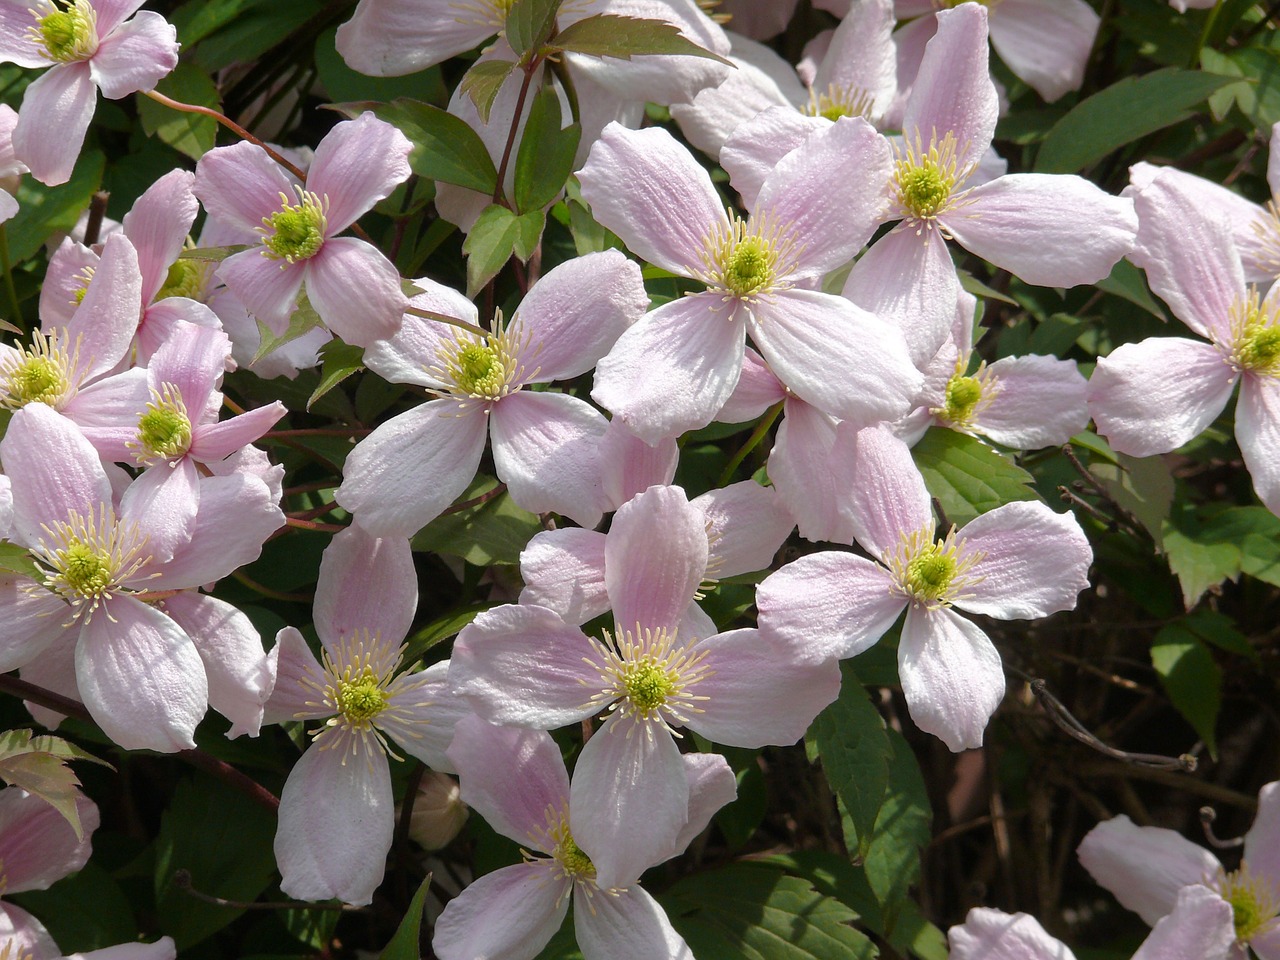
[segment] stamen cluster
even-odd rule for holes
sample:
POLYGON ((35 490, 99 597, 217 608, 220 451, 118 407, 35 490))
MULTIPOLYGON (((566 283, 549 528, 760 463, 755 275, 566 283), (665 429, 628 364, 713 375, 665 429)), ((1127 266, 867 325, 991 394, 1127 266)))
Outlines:
POLYGON ((87 605, 90 612, 119 592, 152 557, 144 553, 147 537, 139 532, 137 526, 118 520, 113 509, 103 504, 96 517, 91 511, 86 517, 72 511, 67 521, 42 526, 48 538, 42 538, 34 553, 37 562, 45 572, 44 586, 65 599, 78 611, 87 605))
POLYGON ((643 629, 637 624, 635 633, 628 631, 613 634, 604 630, 604 641, 591 638, 591 643, 603 662, 583 658, 585 662, 599 671, 603 688, 589 699, 588 704, 614 711, 645 725, 648 735, 652 737, 654 727, 665 729, 674 736, 679 736, 672 727, 689 723, 689 714, 702 712, 695 704, 710 698, 696 695, 692 691, 699 681, 711 675, 703 654, 677 641, 675 631, 643 629))

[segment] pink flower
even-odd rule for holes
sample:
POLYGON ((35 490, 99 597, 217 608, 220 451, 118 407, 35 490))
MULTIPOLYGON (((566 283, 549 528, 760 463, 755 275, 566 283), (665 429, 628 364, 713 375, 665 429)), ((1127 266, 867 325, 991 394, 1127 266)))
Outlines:
POLYGON ((1202 960, 1223 960, 1245 956, 1246 945, 1262 960, 1280 959, 1280 781, 1261 787, 1258 813, 1244 840, 1243 859, 1238 870, 1227 872, 1213 855, 1170 829, 1136 826, 1124 814, 1099 824, 1088 833, 1077 850, 1081 862, 1099 884, 1111 891, 1123 906, 1139 914, 1145 922, 1156 927, 1149 941, 1200 945, 1200 949, 1177 954, 1202 960))
POLYGON ((259 146, 246 142, 210 151, 198 162, 193 190, 211 216, 239 230, 257 232, 263 246, 235 254, 222 262, 217 274, 251 313, 278 335, 284 332, 302 288, 323 323, 349 343, 363 346, 396 333, 406 302, 397 270, 376 248, 357 238, 337 236, 409 175, 410 142, 393 126, 368 113, 336 125, 319 144, 305 186, 296 184, 259 146))
POLYGON ((615 515, 604 551, 605 587, 616 627, 601 640, 589 637, 550 608, 507 604, 482 614, 460 634, 455 644, 449 683, 485 720, 547 730, 609 712, 605 725, 587 742, 578 760, 572 802, 603 834, 632 836, 635 845, 613 845, 592 853, 602 887, 626 885, 648 864, 642 851, 665 848, 684 826, 690 800, 675 739, 684 725, 717 743, 746 747, 794 743, 839 689, 839 671, 834 661, 801 662, 784 645, 748 628, 710 635, 687 628, 694 615, 714 631, 706 617, 689 609, 707 570, 709 551, 705 513, 689 504, 678 487, 654 487, 624 505, 615 515))
POLYGON ((857 540, 879 563, 850 553, 820 552, 793 561, 763 582, 756 593, 761 635, 791 645, 797 657, 817 659, 853 657, 875 642, 907 610, 898 653, 899 674, 910 713, 918 727, 941 738, 954 751, 981 746, 986 723, 1004 696, 1004 678, 999 654, 981 628, 956 614, 951 608, 1003 619, 1031 619, 1074 607, 1078 592, 1085 587, 1093 552, 1073 516, 1055 514, 1039 501, 1004 504, 937 540, 929 495, 905 445, 882 426, 859 430, 849 445, 851 463, 841 474, 854 478, 850 519, 857 540))
POLYGON ((12 141, 12 135, 18 119, 17 113, 8 105, 0 104, 0 223, 10 219, 18 212, 18 204, 13 196, 22 173, 29 172, 25 164, 17 160, 12 141))
POLYGON ((499 832, 523 845, 526 861, 480 877, 449 903, 436 924, 432 946, 440 960, 477 960, 496 956, 508 960, 533 960, 560 926, 576 893, 574 921, 578 944, 586 960, 609 960, 621 956, 641 956, 661 960, 694 960, 686 944, 671 926, 662 908, 635 882, 643 871, 678 854, 707 826, 712 815, 737 794, 733 774, 720 755, 696 753, 679 756, 676 774, 684 781, 687 800, 682 829, 659 845, 651 845, 625 824, 613 831, 587 809, 576 788, 582 769, 576 770, 572 786, 556 743, 546 732, 493 726, 473 716, 459 721, 449 755, 458 769, 463 798, 499 832), (636 865, 616 883, 609 884, 597 871, 604 852, 625 847, 624 859, 636 865))
POLYGON ((36 178, 51 186, 68 181, 95 109, 97 88, 109 99, 119 99, 134 92, 150 90, 178 64, 177 30, 156 13, 143 11, 128 19, 141 5, 143 0, 62 0, 3 0, 0 4, 0 60, 29 68, 53 67, 28 86, 13 134, 14 153, 36 178))
POLYGON ((948 930, 949 960, 1076 960, 1071 951, 1062 943, 1048 934, 1034 917, 1024 913, 1007 914, 1000 910, 985 908, 974 908, 969 911, 964 924, 953 926, 948 930))

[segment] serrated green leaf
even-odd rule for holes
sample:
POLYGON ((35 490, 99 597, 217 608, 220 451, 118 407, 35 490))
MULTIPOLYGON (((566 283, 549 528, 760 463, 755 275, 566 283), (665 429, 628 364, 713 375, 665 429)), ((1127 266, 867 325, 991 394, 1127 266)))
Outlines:
MULTIPOLYGON (((520 553, 542 526, 537 516, 518 507, 505 492, 478 505, 437 518, 412 539, 413 550, 457 555, 477 566, 518 563, 520 553)), ((482 476, 476 478, 461 497, 462 501, 473 499, 491 491, 499 483, 495 478, 482 476)))
POLYGON ((681 934, 698 960, 874 960, 877 950, 865 936, 850 925, 858 915, 835 898, 820 893, 806 880, 789 876, 773 866, 755 863, 741 863, 687 877, 659 898, 677 931, 681 934))
POLYGON ((977 516, 1006 503, 1038 499, 1031 486, 1032 476, 980 440, 945 428, 931 428, 911 451, 931 496, 939 500, 950 524, 962 526, 977 516))
MULTIPOLYGON (((204 114, 175 110, 139 93, 137 98, 139 118, 145 132, 194 160, 198 160, 215 145, 218 125, 215 119, 204 114)), ((217 87, 207 72, 185 60, 155 86, 157 91, 177 101, 220 110, 221 103, 217 87)))
POLYGON ((278 348, 303 336, 314 329, 324 327, 324 323, 310 303, 305 290, 300 293, 294 312, 290 316, 285 332, 278 336, 260 320, 256 321, 260 342, 250 365, 256 363, 278 348))
POLYGON ((526 62, 530 62, 530 54, 537 52, 550 37, 555 27, 555 19, 562 0, 514 0, 507 15, 505 26, 506 37, 515 54, 526 62))
POLYGON ((55 232, 70 233, 102 183, 105 156, 98 150, 83 150, 77 160, 71 178, 65 183, 55 187, 47 187, 31 177, 23 177, 15 194, 19 204, 18 213, 2 226, 8 239, 10 261, 15 265, 33 256, 55 232))
MULTIPOLYGON (((459 90, 470 97, 482 121, 488 123, 493 104, 504 83, 516 66, 514 62, 494 59, 477 61, 465 74, 460 84, 459 90)), ((492 194, 492 188, 486 192, 492 194)))
POLYGON ((1185 624, 1178 622, 1161 628, 1156 635, 1150 651, 1152 663, 1173 705, 1192 726, 1204 742, 1212 758, 1217 759, 1215 729, 1221 701, 1222 673, 1206 647, 1185 624))
POLYGON ((1196 71, 1168 67, 1137 77, 1126 77, 1079 103, 1052 127, 1040 148, 1034 169, 1042 173, 1075 173, 1092 165, 1113 151, 1146 135, 1183 120, 1214 91, 1239 79, 1196 71))
MULTIPOLYGON (((920 852, 931 838, 932 811, 920 767, 906 740, 896 731, 886 730, 892 753, 889 765, 889 781, 864 860, 868 881, 881 905, 886 928, 892 930, 920 869, 920 852)), ((852 827, 846 811, 843 817, 847 830, 852 827)))
POLYGON ((811 726, 805 744, 811 747, 810 760, 820 755, 825 775, 832 789, 843 802, 855 835, 846 837, 851 855, 865 856, 889 780, 889 761, 892 753, 883 720, 847 660, 841 663, 842 681, 840 696, 820 713, 811 726))
POLYGON ((600 58, 608 57, 627 60, 640 55, 687 55, 710 59, 732 66, 731 62, 685 38, 676 25, 661 20, 643 19, 607 14, 596 14, 573 23, 555 36, 547 49, 572 52, 600 58))
POLYGON ((0 570, 4 570, 32 580, 43 581, 44 577, 39 568, 26 549, 10 542, 1 542, 0 547, 0 570))
POLYGON ((516 233, 513 252, 523 262, 527 262, 538 247, 545 227, 545 213, 540 209, 532 209, 516 218, 516 233))
POLYGON ((323 362, 320 381, 306 403, 306 408, 309 412, 312 405, 340 383, 363 368, 364 348, 345 343, 336 337, 324 345, 319 352, 323 362))
POLYGON ((1259 659, 1259 653, 1248 641, 1244 634, 1239 631, 1231 618, 1220 612, 1207 609, 1199 609, 1190 614, 1181 622, 1201 639, 1213 644, 1223 650, 1255 660, 1259 659))
POLYGON ((1182 505, 1175 509, 1162 528, 1162 545, 1171 570, 1179 580, 1186 609, 1191 610, 1208 590, 1229 579, 1234 581, 1242 571, 1242 552, 1231 526, 1218 523, 1188 505, 1182 505))
POLYGON ((420 934, 426 896, 433 877, 429 873, 423 880, 413 898, 406 913, 391 940, 379 956, 379 960, 419 960, 421 955, 420 934))
POLYGON ((575 156, 581 133, 581 125, 576 123, 562 129, 559 98, 551 88, 543 88, 535 97, 525 126, 516 160, 514 190, 515 207, 521 211, 539 210, 556 199, 573 170, 575 156))
POLYGON ((513 253, 523 261, 527 261, 540 239, 546 219, 541 210, 534 210, 520 216, 505 207, 493 204, 484 209, 463 244, 463 252, 467 255, 468 297, 474 297, 506 264, 513 253))
POLYGON ((464 120, 436 106, 402 97, 387 103, 362 101, 334 104, 332 108, 352 118, 366 111, 372 111, 377 117, 398 127, 413 145, 409 160, 412 170, 420 176, 428 179, 450 183, 488 195, 493 195, 497 180, 497 171, 486 147, 480 137, 464 120))

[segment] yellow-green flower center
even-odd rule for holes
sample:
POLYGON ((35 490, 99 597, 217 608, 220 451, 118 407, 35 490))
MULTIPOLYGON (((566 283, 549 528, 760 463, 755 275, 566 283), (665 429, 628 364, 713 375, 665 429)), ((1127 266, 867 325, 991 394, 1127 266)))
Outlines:
POLYGON ((1249 869, 1247 863, 1242 863, 1238 871, 1220 874, 1217 884, 1219 894, 1232 906, 1236 939, 1241 943, 1247 943, 1258 934, 1275 926, 1273 922, 1280 914, 1280 893, 1267 878, 1253 875, 1249 869))
POLYGON ((660 664, 651 657, 643 657, 637 662, 629 664, 623 676, 623 683, 628 698, 640 713, 646 714, 661 707, 677 685, 676 679, 660 664))
POLYGON ((204 262, 192 259, 179 259, 170 266, 167 272, 165 282, 155 296, 155 301, 171 297, 182 297, 199 300, 202 296, 205 288, 207 271, 204 262))
POLYGON ((595 879, 596 870, 592 861, 578 846, 566 826, 554 849, 553 854, 563 870, 566 876, 572 879, 595 879))
POLYGON ((59 553, 63 580, 68 588, 85 597, 100 597, 111 584, 113 572, 109 556, 97 545, 74 540, 59 553))
POLYGON ((139 417, 136 441, 131 446, 136 447, 140 462, 179 457, 187 453, 192 439, 192 427, 181 395, 174 385, 165 382, 160 391, 152 390, 153 398, 147 405, 146 411, 139 417))
POLYGON ((729 225, 720 227, 705 239, 702 255, 703 269, 700 275, 712 290, 722 292, 726 298, 750 302, 759 296, 791 287, 784 278, 794 271, 797 257, 796 245, 792 238, 767 216, 745 222, 732 213, 729 225))
POLYGON ((968 175, 969 171, 957 169, 957 146, 954 134, 948 131, 939 142, 936 137, 931 138, 929 147, 926 151, 919 140, 913 145, 907 142, 894 163, 894 179, 902 214, 909 219, 931 220, 952 204, 955 189, 968 175))
POLYGON ((32 554, 45 573, 45 586, 77 607, 87 604, 91 610, 114 595, 151 557, 142 554, 147 539, 132 525, 127 526, 117 521, 113 511, 103 504, 96 516, 92 513, 85 517, 73 512, 66 521, 43 527, 46 535, 32 554))
POLYGON ((446 392, 462 397, 483 401, 497 400, 520 389, 522 385, 537 376, 539 368, 527 371, 520 358, 537 353, 530 343, 530 333, 519 341, 506 327, 499 311, 495 317, 493 332, 484 337, 460 332, 455 338, 443 341, 437 352, 439 364, 428 368, 428 372, 446 385, 446 392))
POLYGON ((263 219, 263 242, 266 255, 274 259, 283 259, 290 263, 311 258, 316 255, 324 244, 327 225, 326 217, 327 201, 310 192, 298 189, 300 203, 292 204, 286 194, 280 194, 282 209, 263 219))
POLYGON ((1265 310, 1258 291, 1250 286, 1243 299, 1232 305, 1229 319, 1230 341, 1226 346, 1232 362, 1238 369, 1263 376, 1280 377, 1280 311, 1273 310, 1269 313, 1265 310))
POLYGON ((873 105, 871 95, 857 88, 847 89, 833 85, 824 93, 810 92, 810 102, 802 108, 806 115, 823 117, 834 122, 843 117, 870 117, 873 105))
POLYGON ((20 349, 16 356, 11 355, 0 366, 0 378, 4 385, 3 406, 16 409, 35 401, 57 408, 73 395, 77 386, 78 348, 69 354, 55 333, 48 336, 35 335, 30 346, 20 349))
POLYGON ((931 529, 923 529, 903 536, 896 553, 888 562, 900 592, 913 601, 927 607, 948 606, 964 596, 963 589, 980 581, 981 577, 968 576, 969 569, 983 558, 983 553, 961 550, 953 527, 944 539, 934 541, 931 529))
POLYGON ((641 629, 638 625, 635 632, 619 632, 615 637, 605 630, 603 642, 592 639, 598 659, 589 662, 600 671, 601 689, 588 701, 589 705, 618 711, 625 716, 646 724, 653 724, 671 730, 671 722, 687 724, 689 714, 703 712, 696 704, 707 697, 694 694, 695 687, 708 673, 704 654, 698 650, 696 643, 677 643, 675 634, 664 630, 641 629))
POLYGON ((946 552, 940 541, 914 557, 908 562, 906 570, 906 585, 909 592, 918 599, 931 602, 939 599, 944 595, 955 577, 957 566, 955 557, 946 552))
POLYGON ((97 25, 97 12, 88 0, 75 0, 60 7, 51 2, 45 8, 49 11, 41 15, 36 9, 36 24, 32 29, 31 38, 43 49, 50 60, 56 63, 66 63, 86 60, 96 52, 98 46, 97 25))
POLYGON ((456 380, 458 387, 468 394, 487 397, 498 397, 506 381, 506 368, 494 347, 486 344, 473 343, 465 346, 458 352, 456 359, 456 380))
POLYGON ((947 419, 956 422, 963 422, 969 418, 982 397, 982 383, 975 377, 955 375, 948 381, 945 392, 945 415, 947 419))
POLYGON ((336 706, 338 710, 350 724, 367 724, 387 707, 387 696, 378 679, 368 668, 355 679, 344 679, 338 683, 335 693, 336 706))
POLYGON ((772 268, 767 244, 760 237, 749 236, 742 239, 728 255, 722 276, 725 287, 739 297, 749 296, 767 286, 772 279, 772 268))

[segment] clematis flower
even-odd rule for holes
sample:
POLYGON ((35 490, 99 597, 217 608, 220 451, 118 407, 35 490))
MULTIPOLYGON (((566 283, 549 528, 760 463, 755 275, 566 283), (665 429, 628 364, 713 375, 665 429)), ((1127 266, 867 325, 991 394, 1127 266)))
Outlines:
POLYGON ((1140 214, 1139 243, 1131 258, 1146 271, 1151 288, 1193 332, 1209 339, 1210 343, 1178 337, 1153 338, 1119 347, 1100 360, 1089 383, 1088 404, 1099 431, 1117 451, 1139 457, 1168 452, 1200 434, 1219 415, 1239 382, 1240 395, 1236 410, 1236 437, 1259 499, 1273 512, 1280 512, 1280 287, 1273 286, 1265 296, 1246 284, 1240 254, 1233 245, 1228 223, 1198 205, 1198 192, 1184 191, 1181 180, 1163 172, 1133 194, 1140 214))
POLYGON ((361 239, 337 236, 408 176, 411 144, 398 129, 366 112, 354 120, 339 122, 319 144, 305 186, 296 184, 259 146, 246 142, 209 151, 198 161, 193 189, 210 216, 242 231, 254 231, 262 237, 262 247, 235 254, 221 262, 216 275, 237 295, 247 309, 277 335, 283 334, 302 288, 324 325, 349 343, 362 346, 395 334, 406 303, 397 270, 377 249, 361 239))
MULTIPOLYGON (((604 506, 599 448, 609 424, 589 403, 567 394, 523 389, 529 385, 570 379, 590 370, 624 330, 642 316, 648 302, 638 266, 617 251, 606 251, 567 261, 547 273, 529 291, 510 322, 483 338, 436 321, 406 315, 400 334, 370 347, 364 358, 370 368, 392 382, 416 383, 442 396, 391 419, 359 443, 347 459, 336 500, 355 515, 357 523, 376 535, 410 536, 451 503, 471 482, 490 436, 497 475, 506 484, 515 503, 531 511, 563 513, 586 527, 598 523, 604 506)), ((425 279, 414 282, 425 290, 412 301, 416 307, 477 323, 475 305, 451 289, 425 279)))
POLYGON ((802 662, 781 644, 750 628, 709 635, 690 635, 683 624, 706 571, 709 551, 705 514, 690 504, 679 487, 653 487, 616 512, 604 550, 605 586, 616 629, 594 640, 550 609, 534 605, 506 605, 484 612, 458 635, 449 676, 450 686, 489 722, 549 730, 608 711, 604 725, 584 746, 576 770, 571 802, 600 833, 633 840, 591 852, 599 883, 604 888, 627 885, 648 863, 645 851, 666 848, 685 826, 690 799, 675 738, 684 725, 717 743, 747 747, 794 743, 839 691, 840 675, 835 661, 802 662))
POLYGON ((951 607, 1001 619, 1031 619, 1074 607, 1078 592, 1085 587, 1093 552, 1073 516, 1056 514, 1039 502, 1009 502, 936 539, 929 495, 904 443, 881 426, 859 430, 848 447, 851 462, 843 473, 853 482, 851 522, 858 542, 876 561, 848 553, 829 551, 807 555, 783 567, 763 582, 756 593, 761 635, 788 644, 797 658, 827 659, 855 656, 869 647, 907 610, 898 652, 899 673, 910 714, 918 727, 941 738, 953 752, 982 745, 986 724, 1003 697, 1005 686, 999 654, 981 628, 956 614, 951 607))
POLYGON ((18 211, 18 204, 13 194, 16 190, 21 174, 29 172, 25 164, 16 159, 12 142, 12 135, 18 119, 17 113, 8 105, 0 104, 0 222, 6 221, 14 216, 18 211))
POLYGON ((457 719, 468 711, 444 687, 448 663, 397 674, 417 602, 417 581, 409 542, 402 538, 375 539, 355 526, 334 536, 323 557, 316 590, 315 623, 324 651, 318 661, 296 628, 284 628, 276 639, 277 679, 264 722, 324 719, 325 723, 311 732, 313 741, 291 772, 283 789, 274 848, 285 894, 304 900, 340 899, 351 904, 368 904, 382 878, 395 824, 388 756, 398 759, 396 747, 438 770, 454 771, 445 753, 457 719))
POLYGON ((51 186, 68 181, 95 109, 97 88, 109 99, 119 99, 135 92, 150 90, 178 64, 176 29, 155 12, 137 12, 142 0, 113 3, 106 0, 6 0, 0 4, 0 62, 11 62, 26 68, 52 67, 27 88, 13 135, 14 155, 42 182, 51 186))
POLYGON ((1139 914, 1146 923, 1157 927, 1151 938, 1204 944, 1203 952, 1179 954, 1204 960, 1239 960, 1249 947, 1261 960, 1280 959, 1280 781, 1261 787, 1258 813, 1244 840, 1242 865, 1235 871, 1227 871, 1213 855, 1170 829, 1137 826, 1124 814, 1099 824, 1088 833, 1077 850, 1081 862, 1098 883, 1112 892, 1123 906, 1139 914))
POLYGON ((481 877, 447 904, 435 927, 432 946, 440 960, 474 960, 496 956, 508 960, 533 960, 560 927, 573 899, 576 938, 586 960, 609 960, 621 956, 642 956, 660 960, 694 960, 686 944, 673 928, 662 908, 635 882, 643 870, 679 854, 708 824, 713 814, 736 795, 734 776, 723 758, 714 754, 682 754, 677 774, 685 781, 688 800, 683 829, 659 846, 647 846, 629 830, 607 831, 576 796, 580 767, 571 785, 558 745, 546 732, 493 726, 474 716, 459 720, 448 755, 458 769, 463 800, 481 813, 497 831, 523 845, 525 861, 481 877), (603 851, 619 846, 635 848, 627 859, 637 864, 633 874, 610 886, 600 878, 596 864, 603 851))
POLYGON ((780 379, 798 395, 828 413, 865 422, 904 415, 921 382, 897 331, 843 299, 810 288, 826 273, 844 264, 868 240, 884 206, 875 177, 889 174, 889 148, 861 118, 843 118, 787 156, 765 183, 751 216, 745 221, 725 211, 705 170, 665 131, 655 128, 633 132, 615 124, 606 129, 579 175, 583 194, 598 221, 619 235, 633 252, 664 270, 707 283, 708 290, 660 306, 627 331, 599 365, 592 396, 648 443, 707 424, 729 398, 741 372, 747 330, 780 379), (860 176, 847 176, 841 162, 866 164, 860 176))

